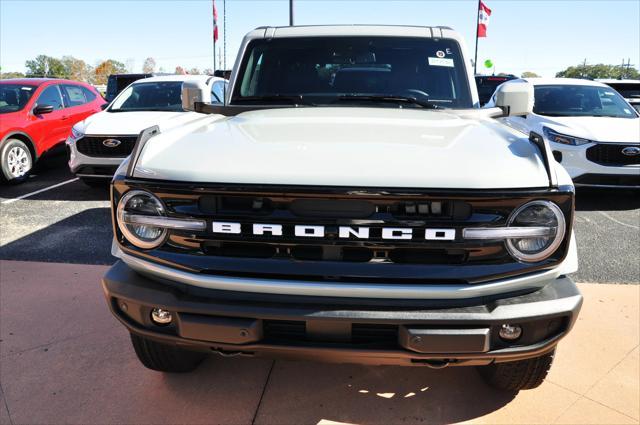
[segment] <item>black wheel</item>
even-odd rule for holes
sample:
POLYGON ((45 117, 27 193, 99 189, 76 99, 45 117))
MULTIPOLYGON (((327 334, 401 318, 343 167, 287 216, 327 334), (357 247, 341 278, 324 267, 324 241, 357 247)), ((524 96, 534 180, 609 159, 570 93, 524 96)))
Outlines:
POLYGON ((7 139, 0 151, 0 165, 1 171, 0 176, 6 181, 13 184, 21 183, 26 180, 33 166, 33 158, 30 150, 26 144, 20 140, 16 139, 7 139))
POLYGON ((176 373, 192 372, 205 358, 207 354, 184 350, 175 346, 159 343, 137 335, 131 334, 131 340, 137 356, 143 365, 150 369, 163 372, 176 373))
POLYGON ((556 350, 539 357, 519 361, 493 364, 486 366, 478 367, 478 371, 488 385, 498 389, 510 391, 516 391, 536 388, 544 381, 551 367, 556 350))
POLYGON ((78 178, 86 185, 91 187, 94 188, 100 188, 104 189, 108 187, 111 181, 110 179, 104 178, 97 178, 83 177, 78 178))

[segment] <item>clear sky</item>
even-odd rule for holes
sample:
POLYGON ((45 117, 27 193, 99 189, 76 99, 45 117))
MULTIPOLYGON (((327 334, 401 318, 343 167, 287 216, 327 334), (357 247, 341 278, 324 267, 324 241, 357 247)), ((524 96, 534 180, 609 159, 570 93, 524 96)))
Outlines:
MULTIPOLYGON (((40 54, 58 57, 69 54, 94 65, 101 59, 113 58, 127 64, 134 71, 140 71, 145 58, 151 56, 165 71, 172 72, 176 66, 206 68, 212 68, 211 0, 159 0, 125 1, 80 0, 72 1, 0 0, 0 65, 3 71, 25 71, 24 62, 40 54)), ((486 4, 492 9, 487 38, 480 40, 478 63, 490 58, 496 66, 496 72, 519 73, 533 71, 544 76, 552 76, 558 71, 581 62, 619 64, 628 57, 637 69, 640 63, 640 0, 486 0, 486 4)), ((469 51, 473 55, 477 0, 295 0, 296 24, 397 24, 450 26, 463 34, 469 51)), ((226 0, 227 68, 231 67, 243 35, 258 26, 280 26, 288 24, 288 0, 226 0)), ((217 47, 223 48, 223 0, 216 0, 219 15, 220 37, 217 47)))

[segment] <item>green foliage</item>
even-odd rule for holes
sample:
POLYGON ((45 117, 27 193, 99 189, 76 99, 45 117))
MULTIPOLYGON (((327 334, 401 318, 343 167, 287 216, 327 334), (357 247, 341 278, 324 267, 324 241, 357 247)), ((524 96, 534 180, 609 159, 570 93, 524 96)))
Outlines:
POLYGON ((539 78, 540 76, 534 72, 528 71, 526 71, 522 73, 521 78, 539 78))
POLYGON ((594 64, 596 65, 583 64, 575 66, 571 66, 564 70, 556 73, 556 77, 573 78, 588 78, 595 79, 604 78, 617 79, 621 78, 626 79, 640 79, 640 73, 637 69, 630 67, 629 68, 618 65, 594 64))
POLYGON ((25 76, 23 73, 19 72, 4 72, 0 71, 0 79, 20 78, 26 77, 25 76))
POLYGON ((45 55, 38 55, 35 59, 26 61, 25 66, 28 70, 27 74, 31 76, 50 77, 57 77, 64 78, 66 77, 65 68, 61 60, 56 58, 45 55))

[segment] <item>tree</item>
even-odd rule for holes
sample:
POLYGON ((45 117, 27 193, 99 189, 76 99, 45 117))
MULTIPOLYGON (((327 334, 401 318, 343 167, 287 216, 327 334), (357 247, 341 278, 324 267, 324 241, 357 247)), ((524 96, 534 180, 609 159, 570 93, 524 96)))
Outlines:
POLYGON ((25 75, 23 73, 19 72, 3 72, 0 66, 0 79, 20 78, 23 78, 25 75))
POLYGON ((155 58, 149 57, 145 59, 143 66, 143 72, 146 73, 151 73, 155 72, 156 64, 155 58))
POLYGON ((528 71, 526 71, 522 73, 521 78, 539 78, 540 76, 534 72, 528 71))
POLYGON ((64 65, 59 59, 43 55, 38 55, 35 59, 26 61, 25 66, 28 70, 27 74, 30 75, 48 77, 66 77, 64 65))
POLYGON ((200 70, 196 67, 192 68, 188 71, 188 74, 193 75, 200 75, 200 70))
POLYGON ((125 73, 126 69, 125 65, 121 62, 109 59, 102 62, 97 65, 94 71, 94 84, 98 85, 107 83, 108 76, 112 74, 125 73))
POLYGON ((203 70, 203 74, 206 75, 213 76, 214 72, 213 69, 209 68, 207 68, 203 70))
POLYGON ((63 64, 65 77, 69 79, 74 80, 86 82, 92 82, 93 78, 93 71, 92 67, 82 60, 75 58, 71 56, 62 56, 61 63, 63 64))
POLYGON ((175 70, 175 74, 181 75, 185 75, 186 73, 185 69, 181 66, 176 66, 175 70))
POLYGON ((556 73, 556 77, 573 78, 588 78, 592 79, 605 78, 617 79, 619 78, 640 79, 640 73, 637 69, 629 67, 623 67, 619 65, 612 65, 600 64, 590 65, 585 63, 575 66, 571 66, 564 70, 556 73))

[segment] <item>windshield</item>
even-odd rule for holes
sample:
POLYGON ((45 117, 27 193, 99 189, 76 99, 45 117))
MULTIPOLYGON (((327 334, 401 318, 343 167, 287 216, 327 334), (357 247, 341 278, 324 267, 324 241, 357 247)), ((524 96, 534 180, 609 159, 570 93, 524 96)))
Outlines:
POLYGON ((235 104, 271 104, 299 99, 301 103, 309 103, 321 105, 340 103, 340 106, 364 103, 368 106, 397 107, 392 99, 415 98, 421 103, 397 102, 403 106, 418 107, 428 102, 441 107, 464 108, 473 107, 463 56, 457 43, 453 40, 403 37, 305 37, 262 40, 254 40, 248 45, 231 102, 235 104))
POLYGON ((608 87, 573 85, 541 85, 535 87, 535 94, 534 113, 547 116, 582 116, 628 118, 637 118, 638 116, 622 97, 612 89, 608 87))
POLYGON ((15 112, 23 109, 36 90, 36 86, 16 84, 0 84, 0 113, 6 113, 15 112))
POLYGON ((505 77, 475 77, 476 81, 480 103, 484 104, 488 102, 498 86, 511 78, 505 77))
POLYGON ((150 82, 133 84, 123 91, 114 101, 107 111, 111 112, 150 111, 183 111, 182 105, 181 94, 182 82, 150 82))

